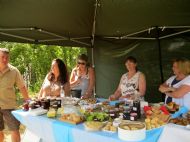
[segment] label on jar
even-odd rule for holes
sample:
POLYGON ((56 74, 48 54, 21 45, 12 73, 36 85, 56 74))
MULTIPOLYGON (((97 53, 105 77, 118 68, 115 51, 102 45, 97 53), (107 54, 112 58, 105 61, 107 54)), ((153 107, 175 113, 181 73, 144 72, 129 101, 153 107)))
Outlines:
POLYGON ((115 114, 110 114, 110 116, 115 116, 115 114))
POLYGON ((137 111, 137 107, 133 107, 133 110, 136 111, 137 111))
POLYGON ((134 121, 134 117, 132 116, 131 115, 130 120, 134 121))

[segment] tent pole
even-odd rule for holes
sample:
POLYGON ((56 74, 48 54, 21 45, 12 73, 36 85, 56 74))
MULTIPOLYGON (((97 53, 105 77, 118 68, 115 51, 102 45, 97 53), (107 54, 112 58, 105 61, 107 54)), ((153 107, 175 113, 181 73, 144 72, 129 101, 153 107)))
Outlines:
POLYGON ((29 31, 33 30, 33 28, 0 28, 0 31, 29 31))
POLYGON ((94 40, 95 36, 96 24, 97 8, 99 4, 98 0, 96 0, 94 12, 93 22, 92 29, 92 34, 91 45, 93 49, 94 47, 94 40))
POLYGON ((3 35, 16 38, 21 39, 28 41, 35 42, 35 39, 33 39, 25 37, 12 34, 4 33, 5 32, 0 32, 1 35, 3 35))
POLYGON ((147 31, 151 31, 151 30, 155 29, 155 27, 151 27, 151 28, 146 29, 136 32, 130 34, 120 37, 121 39, 125 38, 139 34, 147 31))
POLYGON ((157 38, 152 38, 140 37, 126 37, 121 39, 134 39, 147 40, 155 40, 157 38))
MULTIPOLYGON (((160 28, 156 27, 157 34, 156 37, 158 45, 158 47, 159 53, 158 51, 159 57, 159 65, 160 69, 161 83, 165 82, 164 81, 163 73, 162 62, 162 57, 161 46, 159 36, 160 36, 159 29, 160 28)), ((162 100, 163 102, 165 98, 165 94, 162 94, 162 100)))
MULTIPOLYGON (((100 1, 96 0, 94 11, 93 23, 92 28, 92 32, 91 47, 92 47, 91 50, 91 56, 92 64, 93 68, 95 68, 94 55, 94 42, 95 36, 96 26, 96 22, 97 10, 98 6, 100 6, 99 2, 100 1)), ((96 95, 96 88, 94 85, 94 98, 96 95)))
POLYGON ((70 38, 59 35, 45 30, 37 28, 33 29, 35 30, 42 33, 54 36, 64 39, 65 39, 78 43, 88 46, 90 46, 90 44, 80 41, 70 38))
POLYGON ((179 35, 185 33, 190 32, 190 29, 189 29, 187 30, 186 30, 179 32, 171 34, 164 36, 158 38, 161 39, 162 39, 174 36, 179 35))
POLYGON ((164 28, 171 29, 175 29, 186 28, 190 28, 190 26, 162 26, 157 28, 162 28, 160 29, 164 28))

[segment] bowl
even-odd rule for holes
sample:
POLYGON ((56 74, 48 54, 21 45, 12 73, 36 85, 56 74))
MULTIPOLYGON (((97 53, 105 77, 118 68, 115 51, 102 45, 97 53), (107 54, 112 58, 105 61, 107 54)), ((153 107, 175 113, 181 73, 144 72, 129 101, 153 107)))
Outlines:
POLYGON ((140 122, 131 122, 127 123, 123 123, 119 124, 118 131, 118 136, 121 140, 128 141, 140 141, 146 138, 146 127, 144 123, 140 122))

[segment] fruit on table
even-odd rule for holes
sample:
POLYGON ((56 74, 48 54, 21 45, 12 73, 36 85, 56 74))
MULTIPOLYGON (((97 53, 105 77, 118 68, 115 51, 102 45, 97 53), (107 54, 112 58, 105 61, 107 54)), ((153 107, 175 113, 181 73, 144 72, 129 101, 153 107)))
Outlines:
POLYGON ((101 130, 107 131, 116 132, 117 131, 117 127, 113 126, 113 123, 112 122, 108 122, 104 128, 101 130))
POLYGON ((170 112, 174 113, 175 112, 179 110, 179 105, 174 102, 171 102, 166 105, 166 106, 170 112))
POLYGON ((23 109, 24 111, 28 111, 29 110, 29 106, 28 103, 24 103, 23 105, 23 109))
POLYGON ((50 117, 51 118, 56 116, 56 113, 55 109, 49 109, 49 111, 47 113, 47 117, 50 117))

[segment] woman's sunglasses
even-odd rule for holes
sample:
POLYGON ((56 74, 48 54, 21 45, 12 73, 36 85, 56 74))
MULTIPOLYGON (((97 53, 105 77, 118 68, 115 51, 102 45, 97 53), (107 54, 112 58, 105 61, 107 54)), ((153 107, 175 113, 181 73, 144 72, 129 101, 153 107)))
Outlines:
POLYGON ((83 62, 77 62, 78 66, 79 64, 84 65, 87 63, 83 62))

